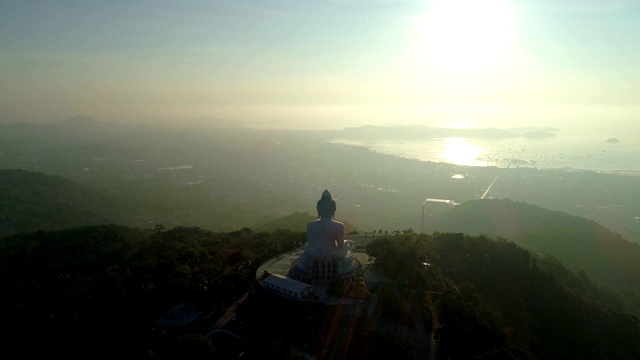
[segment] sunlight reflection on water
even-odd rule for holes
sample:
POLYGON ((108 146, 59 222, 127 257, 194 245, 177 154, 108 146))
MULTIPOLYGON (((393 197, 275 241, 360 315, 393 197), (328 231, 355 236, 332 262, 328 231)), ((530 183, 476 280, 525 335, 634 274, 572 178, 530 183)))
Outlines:
POLYGON ((560 168, 587 169, 601 171, 640 171, 640 157, 638 153, 640 141, 633 139, 616 144, 606 143, 602 137, 594 136, 589 137, 568 135, 556 138, 532 140, 521 138, 500 139, 496 140, 465 138, 435 138, 418 141, 361 141, 343 140, 335 142, 366 147, 377 152, 416 160, 473 166, 560 168))
POLYGON ((444 161, 453 164, 475 166, 486 166, 486 164, 478 160, 483 153, 483 149, 479 146, 468 143, 462 138, 446 138, 442 140, 444 147, 441 153, 441 156, 444 161))

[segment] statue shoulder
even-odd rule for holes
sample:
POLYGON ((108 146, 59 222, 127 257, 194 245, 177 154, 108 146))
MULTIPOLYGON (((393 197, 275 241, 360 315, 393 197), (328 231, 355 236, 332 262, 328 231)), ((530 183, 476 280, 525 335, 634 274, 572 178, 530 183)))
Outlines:
POLYGON ((344 230, 344 223, 343 223, 339 221, 333 220, 331 226, 333 228, 337 229, 344 230))
POLYGON ((319 229, 324 226, 322 222, 321 219, 316 219, 318 220, 314 220, 307 223, 307 230, 314 229, 319 229))

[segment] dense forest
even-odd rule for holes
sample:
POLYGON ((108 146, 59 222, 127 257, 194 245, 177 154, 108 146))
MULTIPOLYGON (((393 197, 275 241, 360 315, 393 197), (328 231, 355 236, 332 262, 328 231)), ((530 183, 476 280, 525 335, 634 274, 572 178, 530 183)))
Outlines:
POLYGON ((507 240, 451 233, 434 233, 433 236, 400 236, 376 240, 369 244, 368 251, 387 274, 406 280, 410 287, 427 289, 425 304, 425 317, 437 317, 438 349, 451 359, 632 359, 640 356, 640 323, 637 317, 615 308, 619 299, 605 288, 594 285, 584 273, 574 274, 553 257, 536 255, 507 240), (425 257, 429 265, 426 270, 416 272, 422 265, 425 257))
MULTIPOLYGON (((294 248, 304 240, 304 234, 285 231, 254 233, 248 229, 227 233, 215 233, 195 228, 184 228, 145 230, 116 226, 92 226, 55 231, 20 234, 0 240, 0 266, 1 306, 5 332, 2 352, 7 359, 30 359, 56 355, 65 358, 162 358, 168 341, 153 331, 153 322, 179 302, 188 301, 207 311, 226 306, 238 295, 249 290, 258 265, 272 256, 294 248)), ((184 346, 183 354, 186 359, 191 346, 184 346)))
MULTIPOLYGON (((247 228, 232 232, 220 233, 197 228, 143 229, 107 225, 18 234, 0 240, 0 263, 1 309, 5 327, 3 358, 20 359, 54 356, 69 358, 171 359, 176 358, 225 358, 224 347, 206 336, 212 318, 185 333, 160 331, 153 322, 180 302, 186 301, 207 312, 227 308, 238 296, 251 291, 258 265, 271 257, 297 247, 305 241, 305 233, 286 230, 254 232, 247 228)), ((484 358, 489 359, 634 359, 640 357, 640 323, 636 317, 621 310, 618 296, 591 282, 585 273, 575 274, 552 257, 535 255, 507 240, 451 233, 417 234, 409 230, 371 240, 367 250, 390 281, 385 287, 388 295, 394 292, 413 298, 421 307, 420 321, 426 325, 424 331, 436 334, 438 354, 454 359, 484 358)), ((274 305, 251 296, 245 307, 238 310, 238 317, 249 327, 247 353, 252 358, 299 358, 298 349, 332 358, 323 349, 341 349, 340 355, 365 358, 384 343, 382 334, 388 321, 414 326, 392 301, 393 296, 381 296, 379 315, 368 324, 345 322, 340 325, 340 336, 332 336, 332 314, 319 323, 296 317, 292 305, 274 305)), ((414 344, 409 341, 402 344, 403 352, 388 355, 398 358, 415 358, 414 344)))

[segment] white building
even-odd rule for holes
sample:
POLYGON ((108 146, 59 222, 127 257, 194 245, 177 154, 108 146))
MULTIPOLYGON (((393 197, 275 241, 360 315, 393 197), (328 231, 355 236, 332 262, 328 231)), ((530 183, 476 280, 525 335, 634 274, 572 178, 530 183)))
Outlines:
POLYGON ((264 287, 280 293, 286 295, 297 298, 301 298, 305 296, 313 293, 313 286, 293 279, 279 274, 271 274, 263 280, 264 287))

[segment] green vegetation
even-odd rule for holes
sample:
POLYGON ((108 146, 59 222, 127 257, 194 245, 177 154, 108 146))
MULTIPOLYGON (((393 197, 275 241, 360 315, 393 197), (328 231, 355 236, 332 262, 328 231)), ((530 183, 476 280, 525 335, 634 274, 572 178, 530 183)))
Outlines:
POLYGON ((0 240, 0 307, 5 329, 12 329, 3 338, 3 358, 22 359, 47 357, 54 354, 67 358, 149 358, 150 351, 157 354, 169 351, 165 346, 176 346, 176 338, 163 336, 153 331, 153 322, 179 302, 188 301, 207 311, 227 303, 249 289, 258 265, 272 256, 292 249, 304 240, 304 234, 282 230, 271 233, 254 233, 248 229, 227 233, 215 233, 196 228, 177 228, 167 231, 142 230, 117 226, 95 226, 17 235, 0 240))
POLYGON ((41 229, 52 230, 88 225, 108 224, 121 220, 123 216, 117 206, 107 198, 86 187, 72 182, 64 178, 20 170, 0 170, 0 237, 15 234, 21 232, 30 232, 41 229))
POLYGON ((530 251, 541 255, 548 254, 558 259, 565 266, 577 273, 584 272, 597 283, 612 287, 612 291, 619 292, 626 301, 626 310, 640 316, 640 245, 625 240, 619 235, 591 220, 556 211, 541 208, 531 204, 509 200, 486 199, 466 202, 456 207, 451 211, 443 214, 430 226, 435 230, 443 232, 458 232, 473 235, 499 236, 508 239, 530 251))
MULTIPOLYGON (((415 358, 417 344, 405 335, 422 331, 435 334, 438 339, 437 352, 453 358, 518 359, 632 359, 640 357, 640 321, 621 309, 619 296, 591 282, 585 273, 574 274, 553 257, 536 255, 507 240, 451 233, 435 233, 431 236, 420 235, 409 230, 370 240, 368 250, 376 264, 393 282, 384 286, 376 316, 369 323, 349 321, 343 314, 252 297, 239 309, 238 318, 247 324, 251 349, 269 358, 300 358, 299 348, 315 353, 322 350, 358 359, 383 352, 395 358, 415 358), (316 311, 319 317, 309 318, 309 312, 316 311), (417 306, 422 310, 416 313, 410 306, 417 306)), ((211 357, 225 358, 217 344, 206 336, 211 323, 204 322, 187 332, 171 333, 155 327, 153 322, 179 302, 188 301, 208 313, 227 305, 250 289, 258 265, 271 257, 299 246, 304 242, 305 233, 285 230, 256 233, 247 228, 228 233, 212 232, 197 228, 145 229, 107 225, 20 234, 0 239, 0 307, 5 326, 13 331, 4 335, 3 357, 14 359, 37 358, 54 354, 68 358, 94 358, 173 359, 180 354, 195 359, 211 357), (30 346, 35 338, 40 346, 30 346)))
POLYGON ((503 239, 492 239, 481 236, 475 237, 452 233, 434 233, 433 236, 402 235, 371 241, 369 252, 384 271, 392 277, 414 283, 413 288, 427 290, 439 295, 427 294, 429 301, 425 301, 425 317, 437 320, 437 327, 433 329, 439 339, 437 348, 440 353, 455 359, 483 358, 488 359, 632 359, 640 357, 640 322, 638 318, 617 308, 609 301, 611 294, 593 284, 584 273, 576 275, 556 260, 548 256, 540 257, 523 249, 514 243, 503 239), (420 270, 422 258, 405 256, 412 253, 426 254, 430 267, 420 270))

